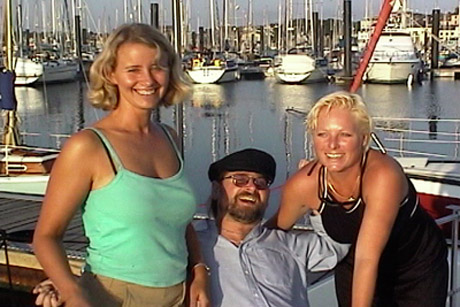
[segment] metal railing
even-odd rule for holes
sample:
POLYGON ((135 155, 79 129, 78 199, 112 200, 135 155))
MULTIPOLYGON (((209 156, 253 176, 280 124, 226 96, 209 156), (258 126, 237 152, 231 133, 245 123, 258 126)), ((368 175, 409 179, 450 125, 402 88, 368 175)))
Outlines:
POLYGON ((447 224, 448 223, 452 223, 451 251, 450 259, 451 263, 450 268, 450 280, 448 290, 448 294, 449 302, 447 306, 452 307, 457 307, 458 295, 457 295, 460 291, 460 287, 458 287, 458 245, 459 241, 458 236, 459 232, 460 210, 460 206, 454 205, 450 205, 445 208, 452 210, 452 214, 437 219, 436 222, 439 225, 447 224))

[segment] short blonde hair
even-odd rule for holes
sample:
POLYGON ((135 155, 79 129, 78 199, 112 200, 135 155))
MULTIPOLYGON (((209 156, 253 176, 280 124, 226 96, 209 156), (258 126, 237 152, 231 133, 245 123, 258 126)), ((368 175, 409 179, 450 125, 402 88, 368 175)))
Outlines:
POLYGON ((353 115, 357 122, 357 124, 360 130, 366 138, 365 149, 367 150, 369 147, 371 137, 371 133, 374 127, 374 124, 366 106, 362 99, 359 95, 350 93, 345 91, 338 91, 325 96, 319 99, 315 104, 306 117, 306 123, 308 132, 312 135, 318 124, 319 113, 325 108, 329 111, 333 107, 341 108, 350 111, 353 115))
POLYGON ((157 50, 157 60, 162 59, 163 56, 167 55, 167 65, 170 73, 168 89, 159 105, 168 106, 180 102, 187 97, 189 90, 189 84, 186 80, 183 73, 180 60, 173 48, 167 39, 163 34, 147 24, 135 23, 122 25, 119 27, 108 37, 103 50, 97 57, 90 70, 90 87, 88 95, 91 102, 94 107, 101 108, 105 110, 112 110, 117 107, 119 98, 118 87, 110 81, 110 77, 116 66, 117 51, 123 43, 140 43, 157 50))

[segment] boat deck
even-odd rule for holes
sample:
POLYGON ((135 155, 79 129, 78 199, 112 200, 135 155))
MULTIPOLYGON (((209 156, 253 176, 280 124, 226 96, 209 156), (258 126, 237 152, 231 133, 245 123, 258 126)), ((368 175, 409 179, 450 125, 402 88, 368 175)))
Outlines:
MULTIPOLYGON (((29 196, 13 194, 0 193, 0 283, 7 283, 8 279, 6 265, 7 261, 6 256, 7 254, 13 278, 13 284, 22 288, 30 288, 38 281, 45 278, 41 267, 33 253, 31 243, 34 230, 39 216, 42 200, 42 196, 29 196), (5 253, 4 242, 7 242, 7 253, 5 253)), ((84 235, 81 219, 81 215, 79 211, 71 221, 63 239, 64 244, 73 273, 78 275, 83 262, 85 249, 87 241, 84 235)))

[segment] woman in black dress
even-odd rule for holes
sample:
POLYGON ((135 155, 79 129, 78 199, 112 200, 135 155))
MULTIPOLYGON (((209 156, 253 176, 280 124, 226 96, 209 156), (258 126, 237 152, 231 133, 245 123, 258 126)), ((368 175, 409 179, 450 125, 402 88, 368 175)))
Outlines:
POLYGON ((279 228, 288 229, 309 210, 313 210, 313 214, 320 214, 326 231, 336 241, 353 244, 350 253, 336 268, 336 288, 340 306, 445 306, 448 274, 447 250, 443 236, 433 219, 419 206, 416 191, 396 161, 390 156, 369 148, 373 123, 365 105, 359 96, 345 92, 337 92, 324 97, 317 102, 307 117, 307 125, 314 142, 316 159, 308 163, 287 181, 283 191, 280 209, 275 218, 279 228))

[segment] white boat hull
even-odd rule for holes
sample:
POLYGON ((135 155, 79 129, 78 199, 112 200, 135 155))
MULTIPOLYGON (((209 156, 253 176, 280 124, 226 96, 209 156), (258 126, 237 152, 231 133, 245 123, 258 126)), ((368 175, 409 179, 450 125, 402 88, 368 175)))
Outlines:
POLYGON ((42 76, 43 72, 43 66, 41 63, 35 62, 29 59, 23 58, 16 58, 15 61, 15 71, 16 75, 15 84, 18 85, 29 85, 35 83, 42 76))
POLYGON ((70 81, 74 80, 77 76, 78 72, 78 64, 74 62, 70 61, 64 61, 60 60, 58 61, 50 61, 43 63, 44 73, 37 81, 42 83, 46 82, 47 83, 55 82, 70 81))
POLYGON ((312 83, 325 81, 325 74, 321 69, 316 67, 315 60, 311 57, 305 54, 287 54, 279 56, 275 59, 276 66, 274 70, 274 74, 277 81, 281 83, 312 83))
POLYGON ((26 147, 2 147, 0 150, 0 193, 26 194, 29 195, 44 195, 46 190, 50 172, 59 152, 55 150, 26 147))
POLYGON ((0 192, 5 193, 20 194, 35 195, 44 196, 46 189, 49 179, 49 175, 23 175, 21 176, 0 176, 0 192))
POLYGON ((386 32, 381 35, 371 59, 366 73, 364 77, 365 81, 379 83, 405 83, 409 80, 411 82, 417 78, 422 67, 422 62, 418 57, 410 34, 405 32, 398 32, 386 32))
POLYGON ((237 67, 231 68, 220 67, 208 66, 202 67, 195 67, 186 71, 188 75, 194 83, 201 84, 212 84, 217 83, 230 82, 238 80, 239 75, 237 67))
POLYGON ((414 61, 402 62, 371 62, 366 73, 365 81, 369 82, 380 83, 406 83, 410 75, 411 76, 416 77, 421 69, 421 63, 418 59, 414 61))
POLYGON ((70 61, 59 60, 55 61, 39 62, 32 61, 31 59, 19 58, 16 61, 15 71, 16 75, 15 85, 29 85, 35 83, 47 83, 69 81, 74 80, 78 73, 78 64, 74 62, 70 61))

